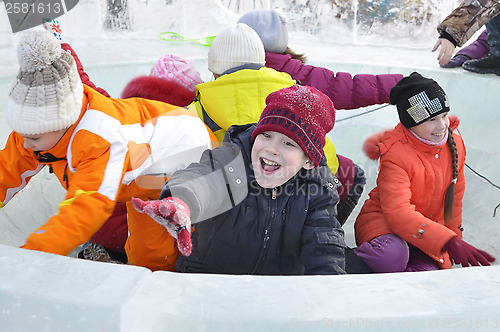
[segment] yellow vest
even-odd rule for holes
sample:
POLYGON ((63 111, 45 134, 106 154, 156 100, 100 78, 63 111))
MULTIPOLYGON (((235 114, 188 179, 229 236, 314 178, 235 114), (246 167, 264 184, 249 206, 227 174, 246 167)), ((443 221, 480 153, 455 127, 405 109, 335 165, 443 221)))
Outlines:
MULTIPOLYGON (((188 108, 197 114, 214 133, 221 143, 225 134, 230 125, 240 125, 258 122, 261 114, 266 105, 265 100, 270 93, 297 83, 290 75, 267 67, 263 67, 257 70, 253 69, 244 69, 220 76, 216 80, 196 85, 196 100, 188 108)), ((330 169, 335 175, 339 164, 334 145, 327 137, 324 151, 330 169)))

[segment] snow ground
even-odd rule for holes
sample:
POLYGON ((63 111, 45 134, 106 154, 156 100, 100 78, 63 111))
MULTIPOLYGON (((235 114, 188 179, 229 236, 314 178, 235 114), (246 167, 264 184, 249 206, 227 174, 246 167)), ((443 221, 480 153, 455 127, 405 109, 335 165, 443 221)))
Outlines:
MULTIPOLYGON (((53 177, 43 172, 0 213, 0 331, 76 331, 94 329, 106 331, 218 330, 350 330, 354 328, 369 330, 492 330, 500 330, 500 299, 500 268, 498 262, 491 267, 456 269, 432 272, 359 276, 273 277, 200 275, 182 275, 165 272, 152 272, 143 268, 96 263, 15 248, 49 216, 57 211, 57 204, 64 196, 64 191, 53 177)), ((497 76, 471 74, 461 69, 440 69, 431 50, 434 41, 397 40, 393 45, 364 45, 297 33, 290 35, 290 43, 296 50, 306 52, 309 63, 355 74, 401 73, 406 75, 416 70, 437 80, 449 95, 452 111, 462 120, 460 128, 467 147, 467 164, 495 184, 500 184, 500 136, 497 128, 500 116, 496 109, 500 87, 497 76)), ((190 42, 165 42, 154 37, 159 32, 170 30, 189 36, 213 35, 222 27, 233 22, 234 18, 223 14, 217 7, 193 0, 177 7, 177 12, 193 14, 197 8, 200 18, 174 22, 180 16, 167 12, 161 22, 151 22, 140 30, 127 33, 105 33, 100 31, 95 16, 83 14, 95 10, 95 0, 88 0, 60 18, 65 38, 77 52, 92 80, 117 98, 129 78, 147 73, 161 54, 172 53, 192 59, 205 80, 212 79, 206 68, 207 48, 190 42), (166 26, 165 22, 173 22, 178 31, 166 26)), ((464 239, 500 258, 500 207, 493 218, 493 212, 500 200, 499 190, 467 168, 467 186, 464 202, 464 239)), ((372 113, 349 119, 375 107, 352 111, 338 111, 335 128, 329 135, 340 153, 350 157, 367 171, 368 182, 364 198, 374 185, 378 166, 363 155, 361 145, 364 139, 375 132, 394 126, 397 122, 396 110, 390 105, 372 113)), ((17 37, 2 31, 6 16, 0 5, 0 105, 5 105, 9 88, 18 71, 14 43, 17 37)), ((348 244, 353 245, 352 217, 345 226, 348 244)), ((4 121, 0 121, 0 140, 5 140, 10 132, 4 121)))

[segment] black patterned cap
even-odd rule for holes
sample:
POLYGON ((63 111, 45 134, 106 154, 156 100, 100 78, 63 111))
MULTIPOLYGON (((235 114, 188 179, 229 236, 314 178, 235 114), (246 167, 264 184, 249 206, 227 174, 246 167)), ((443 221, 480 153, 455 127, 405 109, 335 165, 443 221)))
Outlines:
POLYGON ((432 79, 421 76, 422 75, 414 71, 412 74, 403 78, 391 89, 390 96, 390 103, 396 105, 400 121, 406 128, 411 128, 439 114, 449 111, 449 105, 447 97, 443 90, 437 82, 432 79))

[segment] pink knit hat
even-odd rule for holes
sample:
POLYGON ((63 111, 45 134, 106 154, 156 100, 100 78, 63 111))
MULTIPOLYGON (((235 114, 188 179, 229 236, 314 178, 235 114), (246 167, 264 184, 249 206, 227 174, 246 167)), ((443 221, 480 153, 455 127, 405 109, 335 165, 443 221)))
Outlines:
POLYGON ((175 80, 186 87, 194 91, 197 84, 203 83, 199 73, 195 68, 193 62, 171 54, 166 54, 160 58, 156 65, 152 69, 150 75, 170 80, 175 80))
POLYGON ((252 140, 260 133, 268 131, 272 131, 281 133, 293 140, 300 146, 309 159, 313 162, 315 166, 319 165, 323 155, 323 150, 325 143, 325 135, 333 129, 335 118, 335 110, 331 99, 314 87, 307 86, 293 85, 293 86, 273 92, 266 97, 266 105, 256 126, 251 136, 252 140))
POLYGON ((194 67, 193 63, 187 60, 171 54, 167 54, 160 58, 158 62, 152 69, 150 75, 145 75, 134 78, 125 87, 121 95, 122 99, 137 97, 165 102, 173 105, 182 106, 187 106, 196 98, 195 85, 202 83, 199 72, 194 67))

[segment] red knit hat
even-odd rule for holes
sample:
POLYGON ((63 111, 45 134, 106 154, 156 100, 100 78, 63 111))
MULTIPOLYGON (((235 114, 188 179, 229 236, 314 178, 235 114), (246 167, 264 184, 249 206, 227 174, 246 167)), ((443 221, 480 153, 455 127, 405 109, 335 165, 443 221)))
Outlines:
POLYGON ((257 135, 263 132, 270 131, 278 132, 287 136, 296 142, 303 150, 309 159, 313 162, 315 166, 318 166, 323 155, 323 148, 325 144, 325 135, 333 129, 335 118, 335 110, 332 101, 324 94, 314 87, 295 85, 274 92, 268 95, 266 99, 266 106, 263 111, 255 129, 251 137, 253 141, 257 135))

